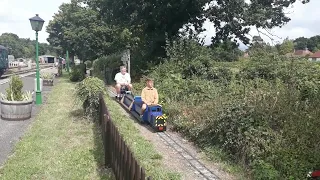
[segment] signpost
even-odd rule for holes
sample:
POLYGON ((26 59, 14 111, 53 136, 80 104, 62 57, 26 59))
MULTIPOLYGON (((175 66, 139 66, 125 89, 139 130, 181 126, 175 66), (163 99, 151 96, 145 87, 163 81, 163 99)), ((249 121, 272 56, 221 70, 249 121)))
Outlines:
POLYGON ((122 57, 121 58, 122 63, 123 61, 124 66, 126 66, 128 70, 129 75, 130 73, 130 45, 127 45, 126 48, 127 48, 123 53, 122 57))

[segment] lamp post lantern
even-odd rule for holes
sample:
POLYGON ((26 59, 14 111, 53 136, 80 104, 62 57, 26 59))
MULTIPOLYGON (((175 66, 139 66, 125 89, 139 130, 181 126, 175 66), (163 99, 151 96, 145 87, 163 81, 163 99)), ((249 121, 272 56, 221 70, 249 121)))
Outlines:
POLYGON ((32 30, 36 31, 36 80, 37 84, 36 95, 36 104, 38 105, 42 104, 42 98, 40 88, 40 73, 39 66, 38 43, 38 31, 41 31, 44 23, 45 21, 38 16, 38 14, 36 14, 36 16, 29 19, 31 24, 32 30))

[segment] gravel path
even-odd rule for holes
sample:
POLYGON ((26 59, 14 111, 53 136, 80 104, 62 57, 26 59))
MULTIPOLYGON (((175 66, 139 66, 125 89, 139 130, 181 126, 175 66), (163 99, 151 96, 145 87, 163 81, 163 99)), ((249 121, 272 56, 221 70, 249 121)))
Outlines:
MULTIPOLYGON (((16 142, 22 137, 24 133, 27 129, 35 115, 39 112, 40 107, 35 105, 33 105, 32 114, 32 118, 28 120, 22 121, 9 121, 1 120, 0 118, 0 166, 2 166, 12 151, 16 142)), ((24 84, 23 91, 27 90, 29 91, 33 91, 35 86, 34 87, 34 83, 35 73, 27 73, 28 76, 22 77, 22 80, 24 84)), ((43 104, 46 103, 46 99, 49 92, 51 91, 52 87, 47 86, 43 86, 42 94, 43 100, 43 104)), ((5 89, 9 86, 8 79, 4 79, 0 81, 0 92, 5 93, 5 89)), ((47 70, 42 70, 45 71, 54 71, 51 69, 45 69, 47 70)), ((58 82, 56 78, 55 83, 58 82)), ((35 96, 34 94, 34 98, 35 100, 35 96)))

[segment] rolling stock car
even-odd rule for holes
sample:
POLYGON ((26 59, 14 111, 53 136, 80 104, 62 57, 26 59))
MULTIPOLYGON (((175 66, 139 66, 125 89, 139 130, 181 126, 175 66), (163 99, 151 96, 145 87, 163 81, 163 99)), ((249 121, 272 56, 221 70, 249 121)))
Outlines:
POLYGON ((0 46, 0 78, 7 70, 9 65, 8 58, 8 49, 1 45, 0 46))
POLYGON ((166 118, 162 111, 162 105, 147 106, 147 108, 142 116, 141 115, 141 110, 143 102, 141 96, 134 96, 131 91, 127 91, 129 90, 125 87, 122 87, 120 93, 120 97, 121 98, 117 99, 122 106, 127 110, 141 123, 145 123, 150 125, 155 131, 159 132, 166 131, 166 118))

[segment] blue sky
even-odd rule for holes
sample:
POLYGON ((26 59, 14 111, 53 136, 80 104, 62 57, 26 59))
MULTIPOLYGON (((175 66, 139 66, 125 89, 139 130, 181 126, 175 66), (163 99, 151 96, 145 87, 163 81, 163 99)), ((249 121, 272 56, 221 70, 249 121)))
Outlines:
MULTIPOLYGON (((20 37, 25 38, 35 39, 34 31, 32 31, 31 26, 28 19, 38 14, 45 22, 44 26, 41 32, 39 32, 39 42, 47 42, 48 33, 44 32, 49 21, 58 10, 59 6, 64 2, 70 2, 70 0, 46 0, 48 1, 40 0, 0 0, 0 34, 7 32, 11 32, 16 34, 20 37)), ((280 42, 288 36, 291 39, 303 36, 305 37, 309 37, 320 34, 320 12, 317 7, 320 7, 320 0, 311 0, 311 2, 305 5, 302 5, 299 0, 294 6, 287 10, 289 12, 292 19, 288 24, 281 28, 276 28, 271 31, 280 38, 275 37, 274 44, 278 41, 280 42)), ((214 28, 209 22, 204 25, 207 31, 200 36, 206 36, 205 40, 207 45, 210 41, 211 36, 214 35, 214 28)), ((262 36, 265 41, 272 43, 272 42, 267 36, 262 36)), ((258 34, 254 29, 249 34, 253 36, 258 34)), ((242 49, 245 47, 241 44, 242 49)))

